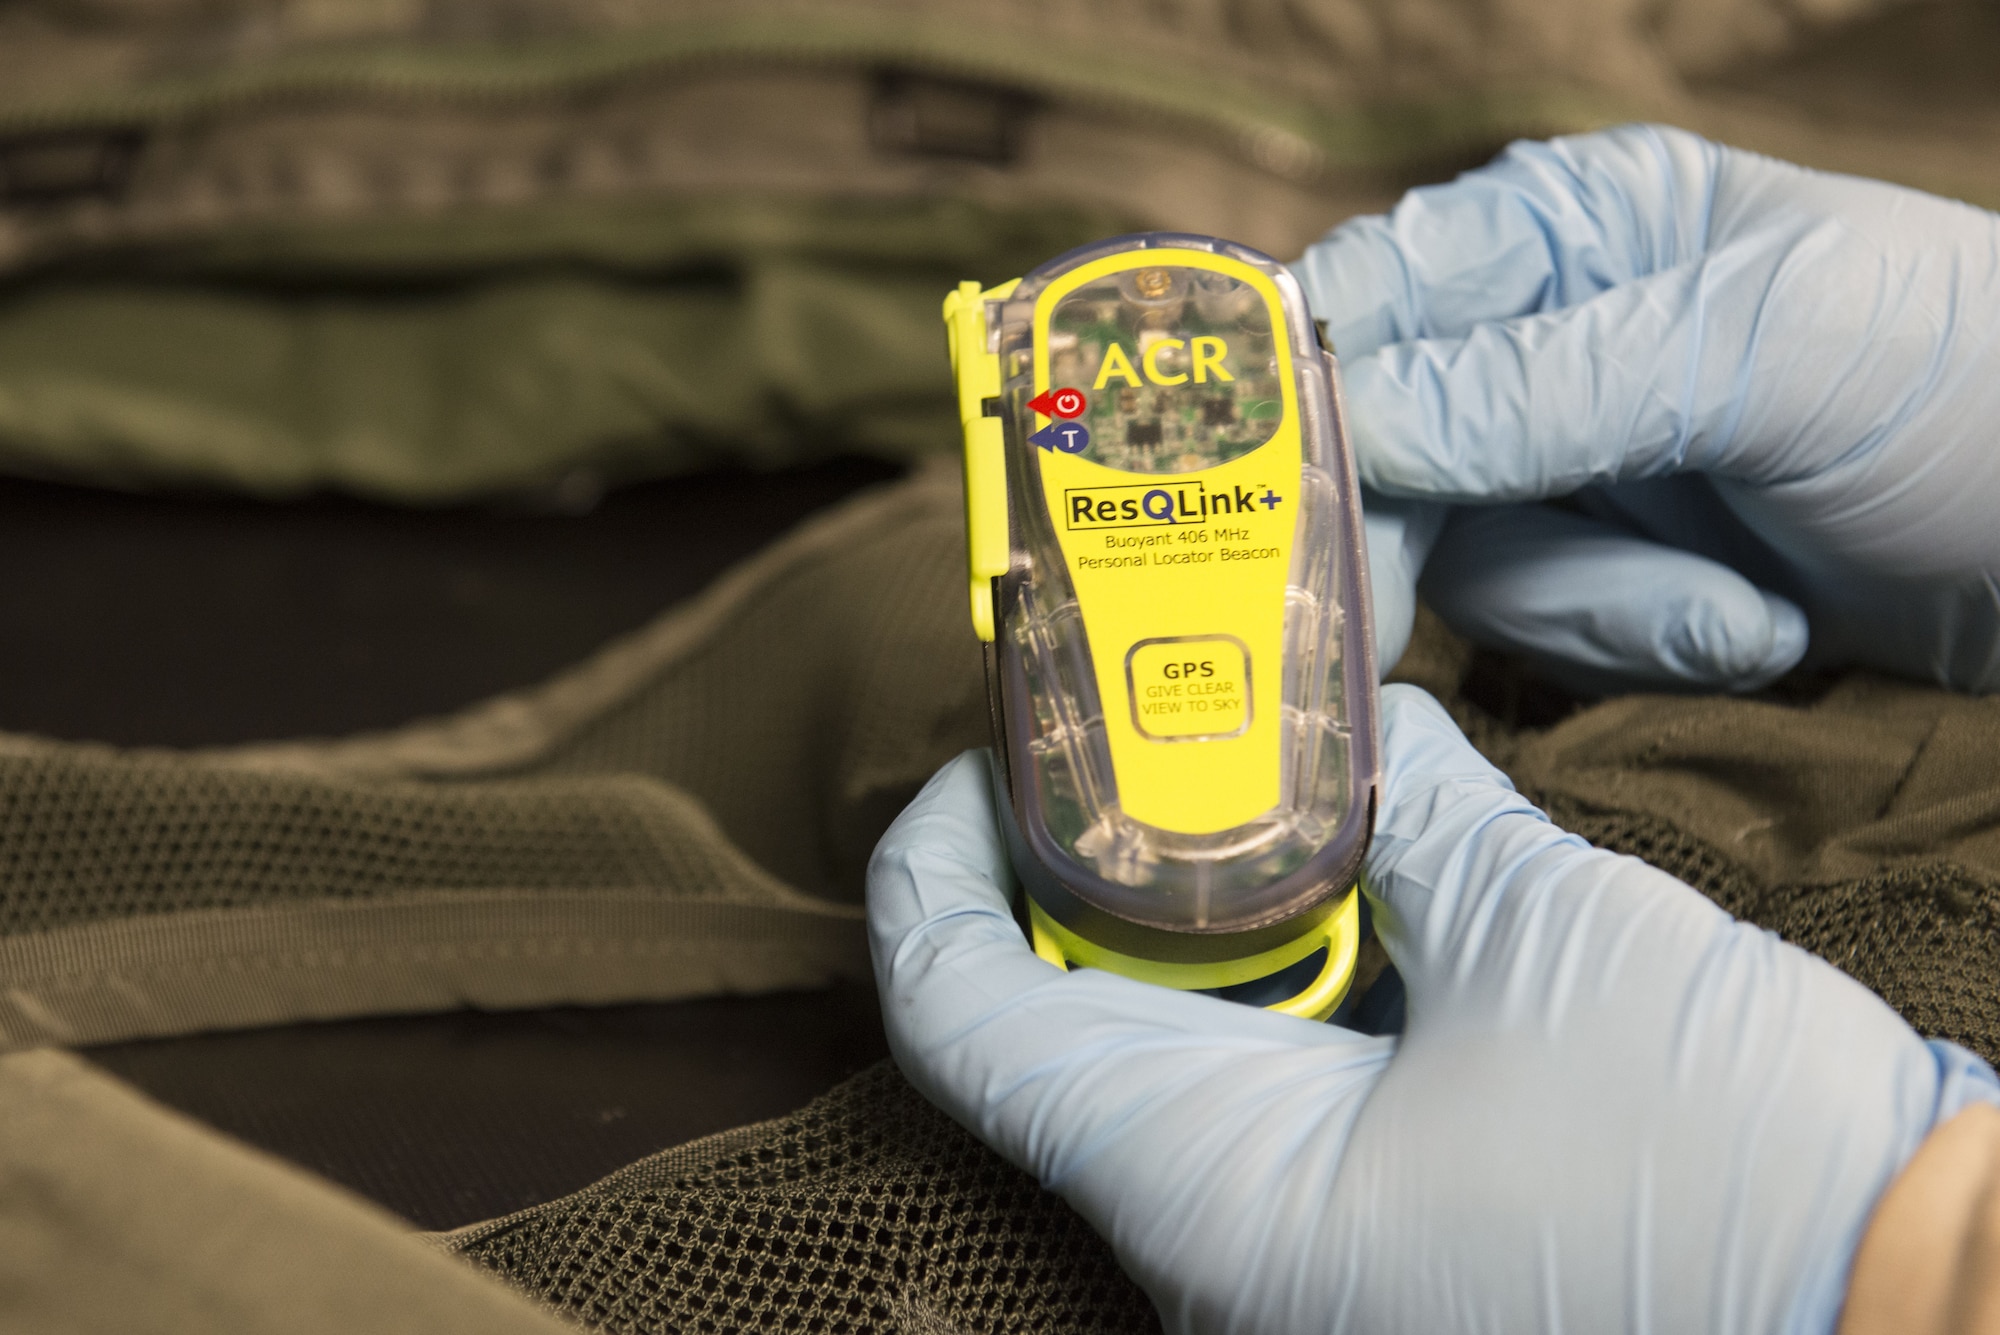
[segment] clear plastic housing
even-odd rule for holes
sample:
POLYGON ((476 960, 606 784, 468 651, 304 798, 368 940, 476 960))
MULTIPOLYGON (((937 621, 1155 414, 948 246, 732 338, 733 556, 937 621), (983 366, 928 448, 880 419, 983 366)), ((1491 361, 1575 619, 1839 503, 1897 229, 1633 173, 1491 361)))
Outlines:
POLYGON ((1265 301, 1252 286, 1226 274, 1162 265, 1108 276, 1062 297, 1051 314, 1049 344, 1052 384, 1091 385, 1098 381, 1108 349, 1136 348, 1140 365, 1150 361, 1178 385, 1144 383, 1093 396, 1082 421, 1090 428, 1090 442, 1082 457, 1136 474, 1172 474, 1206 468, 1241 456, 1267 442, 1282 419, 1282 400, 1273 347, 1275 335, 1265 301))
POLYGON ((1139 927, 1184 933, 1238 932, 1292 918, 1350 887, 1371 833, 1378 753, 1374 667, 1358 490, 1345 438, 1332 357, 1320 351, 1301 292, 1285 268, 1255 251, 1209 238, 1147 233, 1075 251, 1029 273, 1007 299, 989 304, 989 329, 1000 358, 1013 550, 1011 568, 1000 582, 999 685, 1016 822, 1039 866, 1037 892, 1139 927), (1270 442, 1285 415, 1277 341, 1286 340, 1300 443, 1297 519, 1283 597, 1282 675, 1278 701, 1280 737, 1276 804, 1255 818, 1219 831, 1190 834, 1141 822, 1125 812, 1086 622, 1046 498, 1035 444, 1034 313, 1039 296, 1062 275, 1108 254, 1156 248, 1162 263, 1091 281, 1057 300, 1049 317, 1049 385, 1094 385, 1112 346, 1157 352, 1143 388, 1120 386, 1090 395, 1086 459, 1135 475, 1187 473, 1244 456, 1270 442), (1174 263, 1173 251, 1223 254, 1264 272, 1282 296, 1279 324, 1258 289, 1223 274, 1174 263), (1227 345, 1227 360, 1199 340, 1212 334, 1227 345), (1196 378, 1193 358, 1207 352, 1210 374, 1196 378))

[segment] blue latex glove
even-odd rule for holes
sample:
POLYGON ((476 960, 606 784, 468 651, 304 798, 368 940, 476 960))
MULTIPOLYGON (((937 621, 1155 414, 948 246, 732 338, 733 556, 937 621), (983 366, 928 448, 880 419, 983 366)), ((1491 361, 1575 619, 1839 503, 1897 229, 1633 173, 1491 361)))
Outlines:
POLYGON ((1447 507, 1437 503, 1383 497, 1364 493, 1364 521, 1373 609, 1373 628, 1378 668, 1384 676, 1393 669, 1406 650, 1413 631, 1418 584, 1447 519, 1447 507))
POLYGON ((2000 1100, 1992 1072, 1960 1048, 1924 1041, 1874 996, 1826 963, 1730 917, 1665 873, 1556 830, 1466 743, 1438 705, 1412 687, 1385 690, 1387 788, 1369 868, 1376 925, 1408 988, 1408 1026, 1400 1039, 1352 1032, 1087 970, 1066 974, 1032 955, 1008 909, 1009 871, 983 754, 965 755, 942 770, 884 837, 869 871, 870 934, 892 1052, 915 1085, 986 1142, 1065 1198, 1107 1238, 1171 1331, 1309 1332, 1829 1332, 1837 1317, 1849 1264, 1874 1202, 1931 1129, 1972 1099, 2000 1100))
POLYGON ((1813 172, 1658 127, 1637 126, 1510 149, 1490 165, 1339 228, 1294 266, 1342 356, 1362 481, 1380 495, 1483 505, 1409 532, 1410 500, 1376 527, 1408 548, 1377 580, 1386 665, 1410 591, 1396 570, 1430 551, 1423 592, 1447 619, 1473 639, 1530 653, 1577 686, 1758 687, 1797 663, 1868 666, 1978 691, 2000 682, 2000 215, 1886 184, 1813 172), (1527 503, 1569 495, 1580 514, 1527 503))

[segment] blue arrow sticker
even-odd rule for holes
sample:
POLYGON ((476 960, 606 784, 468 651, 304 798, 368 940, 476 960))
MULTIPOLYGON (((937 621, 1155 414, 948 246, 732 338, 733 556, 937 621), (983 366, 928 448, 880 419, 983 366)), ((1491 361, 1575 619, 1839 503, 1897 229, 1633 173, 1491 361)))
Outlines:
POLYGON ((1090 438, 1088 430, 1082 423, 1074 421, 1056 421, 1029 436, 1029 442, 1041 448, 1075 454, 1083 452, 1089 446, 1090 438))

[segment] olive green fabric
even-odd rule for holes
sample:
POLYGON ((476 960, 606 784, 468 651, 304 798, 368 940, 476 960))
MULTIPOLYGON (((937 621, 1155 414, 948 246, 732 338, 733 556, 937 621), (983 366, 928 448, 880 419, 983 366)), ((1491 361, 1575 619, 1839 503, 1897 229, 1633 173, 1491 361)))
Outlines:
MULTIPOLYGON (((2000 166, 1989 150, 2000 107, 1818 124, 1769 94, 1760 71, 1830 22, 1901 16, 1891 0, 1801 6, 1774 0, 1672 0, 1638 10, 1581 0, 1203 0, 1166 9, 1124 0, 1049 6, 1024 0, 794 0, 517 4, 504 0, 346 5, 297 0, 110 6, 90 0, 31 0, 0 11, 0 469, 131 485, 171 483, 290 495, 330 488, 417 502, 550 487, 579 496, 620 478, 677 473, 725 460, 765 465, 848 451, 906 460, 951 448, 954 424, 935 311, 941 291, 965 276, 998 282, 1079 241, 1144 226, 1224 234, 1289 258, 1332 223, 1487 153, 1506 139, 1651 116, 1796 158, 2000 204, 2000 166)), ((1975 23, 1960 46, 2000 43, 1975 23)))
POLYGON ((1808 703, 1634 697, 1608 702, 1545 732, 1520 738, 1500 758, 1520 784, 1547 797, 1654 815, 1715 848, 1760 885, 1823 884, 1943 863, 2000 880, 2000 700, 1959 696, 1909 683, 1857 676, 1840 680, 1808 703))
POLYGON ((39 1051, 0 1059, 0 1328, 39 1335, 83 1335, 115 1330, 137 1335, 345 1335, 361 1330, 386 1335, 556 1335, 576 1328, 443 1255, 386 1213, 295 1168, 245 1148, 152 1103, 114 1079, 67 1054, 39 1051))
POLYGON ((665 998, 801 987, 868 975, 859 904, 862 871, 877 834, 943 758, 985 739, 984 677, 962 605, 960 497, 950 471, 937 469, 829 512, 723 579, 705 595, 538 690, 382 736, 180 755, 21 739, 0 739, 0 1046, 72 1043, 343 1015, 665 998))
POLYGON ((1121 230, 1120 219, 1048 211, 1002 215, 971 205, 734 200, 693 207, 533 220, 543 255, 481 269, 479 228, 438 227, 421 262, 390 252, 379 263, 416 269, 389 280, 362 264, 373 239, 354 235, 297 238, 279 253, 239 243, 228 256, 259 274, 153 277, 128 264, 89 274, 27 278, 0 290, 0 465, 22 472, 134 485, 152 480, 219 485, 276 497, 327 487, 416 502, 564 484, 593 493, 608 481, 728 462, 769 468, 849 452, 910 459, 934 452, 955 430, 936 314, 941 294, 967 274, 1017 271, 1092 237, 1121 230))
POLYGON ((118 8, 72 0, 32 0, 0 19, 0 129, 118 127, 225 115, 250 103, 395 97, 419 104, 512 104, 715 64, 932 68, 1021 88, 1045 100, 1093 103, 1208 130, 1302 179, 1329 166, 1390 160, 1517 131, 1524 119, 1670 106, 1695 79, 1784 52, 1816 29, 1899 8, 1895 0, 1666 0, 1638 11, 1581 0, 1505 3, 1500 0, 1195 0, 1166 9, 1137 0, 1085 0, 1058 7, 1017 0, 702 0, 572 1, 527 12, 496 0, 334 6, 307 0, 240 0, 118 8))
MULTIPOLYGON (((26 192, 0 219, 0 468, 134 485, 168 481, 286 495, 330 487, 419 502, 555 486, 583 495, 609 481, 731 461, 770 466, 850 451, 908 460, 949 448, 956 427, 937 311, 942 292, 968 276, 994 283, 1092 238, 1146 226, 1196 227, 1294 251, 1335 219, 1392 197, 1382 181, 1301 169, 1321 153, 1284 126, 1303 112, 1297 93, 1274 100, 1243 82, 1123 77, 1142 104, 1121 102, 1083 47, 1062 54, 1063 95, 1031 102, 1021 78, 975 88, 953 81, 995 36, 994 15, 954 10, 914 45, 906 17, 854 5, 660 9, 639 21, 574 5, 549 12, 550 31, 489 33, 476 5, 446 34, 404 13, 365 35, 285 32, 286 6, 255 6, 65 26, 61 7, 11 14, 0 85, 0 202, 18 175, 26 192), (915 84, 880 72, 914 61, 915 84), (72 61, 82 77, 44 78, 72 61)), ((1181 75, 1196 74, 1209 53, 1184 39, 1160 48, 1181 75)), ((1105 16, 1092 48, 1102 53, 1116 25, 1105 16)))

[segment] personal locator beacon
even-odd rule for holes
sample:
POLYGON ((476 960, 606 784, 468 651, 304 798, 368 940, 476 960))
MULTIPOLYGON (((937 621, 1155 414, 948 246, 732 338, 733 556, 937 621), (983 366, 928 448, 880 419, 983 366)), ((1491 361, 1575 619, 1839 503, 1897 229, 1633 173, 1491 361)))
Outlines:
POLYGON ((1361 513, 1332 354, 1322 350, 1297 280, 1267 255, 1215 238, 1153 232, 1085 246, 989 291, 966 282, 944 302, 963 424, 972 622, 987 647, 1003 813, 1034 949, 1059 967, 1092 966, 1177 988, 1206 990, 1318 1019, 1334 1012, 1351 985, 1362 926, 1356 880, 1372 831, 1379 767, 1377 696, 1361 513))

